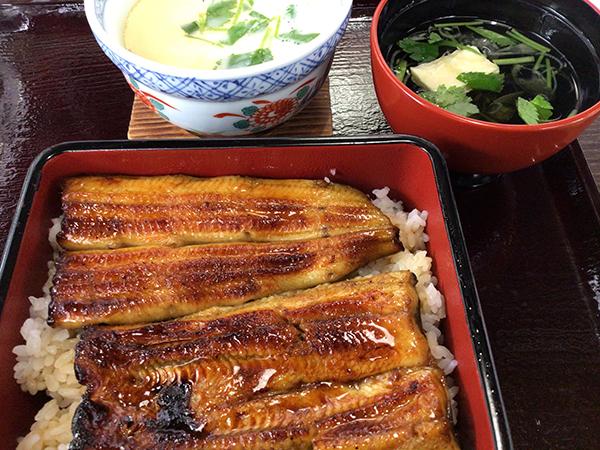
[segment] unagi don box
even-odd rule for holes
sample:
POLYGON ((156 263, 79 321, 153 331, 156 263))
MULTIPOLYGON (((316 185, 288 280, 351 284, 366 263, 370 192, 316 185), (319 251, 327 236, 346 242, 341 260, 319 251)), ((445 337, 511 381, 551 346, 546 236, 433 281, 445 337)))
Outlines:
MULTIPOLYGON (((1 289, 3 304, 0 326, 1 390, 7 412, 0 419, 1 439, 5 448, 34 447, 39 439, 64 439, 75 448, 406 448, 419 442, 437 448, 508 449, 512 446, 472 274, 445 164, 437 149, 424 140, 410 136, 392 135, 376 137, 334 138, 83 142, 58 145, 41 153, 28 172, 2 262, 1 289), (224 242, 137 242, 130 248, 56 249, 56 229, 68 219, 63 191, 67 179, 93 176, 111 180, 202 180, 219 177, 232 184, 228 207, 247 217, 261 215, 235 198, 239 180, 268 181, 280 186, 286 180, 314 180, 307 183, 325 191, 308 201, 295 194, 282 199, 260 197, 275 221, 284 215, 307 223, 297 205, 323 212, 336 207, 327 190, 347 187, 386 213, 398 234, 385 248, 394 255, 370 262, 359 258, 374 244, 373 230, 359 231, 366 234, 338 243, 331 218, 320 219, 322 235, 299 242, 224 242), (107 322, 108 314, 58 328, 44 298, 56 303, 80 289, 83 282, 88 297, 124 285, 122 292, 97 301, 110 302, 106 310, 138 308, 138 299, 128 296, 144 282, 144 295, 154 295, 167 284, 176 287, 161 314, 107 322), (309 253, 321 277, 300 285, 272 275, 296 270, 309 253), (193 310, 173 307, 208 286, 207 291, 219 291, 222 299, 193 310), (134 259, 120 275, 90 268, 99 261, 134 259), (234 271, 245 278, 243 284, 214 288, 234 271), (263 255, 233 263, 227 257, 259 248, 263 255), (181 252, 201 251, 200 262, 181 262, 181 252), (74 279, 75 265, 79 281, 62 289, 59 283, 74 279), (261 284, 266 272, 260 264, 269 264, 268 280, 261 284)), ((214 208, 214 221, 231 228, 232 218, 225 220, 210 188, 198 205, 214 208)), ((87 212, 99 210, 100 200, 84 193, 87 212)), ((167 210, 152 204, 152 191, 127 198, 150 197, 148 209, 167 210)), ((119 216, 105 221, 106 230, 118 228, 119 216)), ((252 241, 251 233, 242 232, 234 240, 252 241)), ((103 194, 106 202, 117 202, 115 193, 103 194)), ((165 216, 152 223, 172 223, 165 216)), ((82 313, 79 305, 70 312, 82 313)))

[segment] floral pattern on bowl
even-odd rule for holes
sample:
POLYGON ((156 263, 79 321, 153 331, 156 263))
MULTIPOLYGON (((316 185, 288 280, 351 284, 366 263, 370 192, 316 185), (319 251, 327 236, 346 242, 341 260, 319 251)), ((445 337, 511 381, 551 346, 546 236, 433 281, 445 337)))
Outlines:
POLYGON ((140 89, 139 84, 132 78, 128 76, 127 81, 129 85, 133 91, 142 102, 149 108, 165 120, 169 121, 169 117, 164 112, 165 107, 167 107, 176 110, 178 109, 165 102, 153 95, 140 89))
POLYGON ((236 117, 243 119, 232 123, 235 128, 251 133, 261 132, 274 127, 282 123, 300 111, 310 99, 312 99, 324 82, 324 79, 320 79, 311 85, 317 78, 312 78, 291 92, 289 96, 275 101, 263 100, 256 100, 251 102, 252 104, 242 108, 240 113, 223 112, 214 115, 215 118, 236 117))

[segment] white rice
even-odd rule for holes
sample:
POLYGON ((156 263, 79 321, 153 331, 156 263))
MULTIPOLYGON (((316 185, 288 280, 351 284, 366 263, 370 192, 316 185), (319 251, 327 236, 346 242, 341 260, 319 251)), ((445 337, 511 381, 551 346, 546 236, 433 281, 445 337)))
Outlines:
MULTIPOLYGON (((38 413, 29 433, 19 440, 17 450, 67 450, 72 437, 71 424, 74 412, 86 389, 76 381, 74 370, 75 346, 79 338, 78 333, 48 326, 46 322, 54 263, 49 264, 49 280, 44 287, 42 298, 30 297, 30 316, 20 330, 26 344, 16 346, 13 351, 18 356, 15 368, 15 378, 24 391, 35 394, 44 390, 51 398, 38 413)), ((438 327, 440 322, 446 315, 444 298, 436 288, 437 280, 431 271, 432 259, 426 254, 426 244, 430 238, 425 232, 428 211, 404 211, 402 203, 388 198, 389 188, 373 191, 375 198, 372 202, 383 211, 400 230, 400 239, 405 248, 402 252, 373 262, 358 271, 359 276, 374 275, 390 271, 411 270, 417 277, 417 289, 421 306, 421 322, 433 355, 437 360, 438 365, 448 376, 458 364, 452 354, 443 344, 443 337, 438 327)), ((57 218, 50 232, 50 240, 56 251, 56 235, 61 225, 57 218)), ((451 378, 447 376, 447 383, 453 400, 458 390, 451 378)), ((453 416, 456 417, 456 402, 452 401, 453 416)))
MULTIPOLYGON (((64 329, 51 327, 46 323, 50 296, 51 279, 55 271, 54 263, 50 261, 48 281, 44 284, 42 297, 30 297, 30 318, 26 320, 21 329, 25 344, 16 346, 13 350, 17 357, 17 363, 14 368, 15 378, 23 390, 33 395, 43 391, 51 398, 38 413, 28 435, 20 440, 16 450, 67 450, 72 437, 71 424, 74 412, 86 388, 78 383, 74 370, 75 346, 79 339, 78 333, 64 329)), ((60 219, 55 219, 49 234, 50 243, 57 252, 56 235, 60 228, 60 219)))
POLYGON ((436 289, 437 279, 431 272, 432 259, 426 254, 426 244, 429 240, 429 236, 425 233, 425 229, 428 212, 415 210, 405 212, 401 201, 393 201, 388 197, 389 188, 372 191, 375 196, 373 203, 383 211, 400 230, 400 239, 405 249, 401 252, 373 262, 359 270, 359 275, 373 275, 386 272, 405 270, 410 270, 416 275, 417 279, 416 287, 420 301, 422 326, 433 355, 437 359, 438 365, 447 376, 453 371, 457 364, 452 353, 443 345, 443 336, 439 328, 440 321, 446 317, 445 301, 442 294, 436 289))
MULTIPOLYGON (((16 346, 13 351, 17 356, 17 363, 14 368, 16 381, 21 385, 23 390, 33 394, 45 390, 49 396, 56 400, 59 407, 67 407, 80 398, 84 391, 83 387, 76 380, 73 365, 75 353, 75 345, 78 339, 77 335, 65 329, 49 327, 46 322, 49 299, 50 281, 43 288, 45 296, 40 298, 30 297, 30 317, 26 320, 21 329, 21 334, 25 340, 25 344, 16 346)), ((55 268, 50 264, 50 279, 55 268)))

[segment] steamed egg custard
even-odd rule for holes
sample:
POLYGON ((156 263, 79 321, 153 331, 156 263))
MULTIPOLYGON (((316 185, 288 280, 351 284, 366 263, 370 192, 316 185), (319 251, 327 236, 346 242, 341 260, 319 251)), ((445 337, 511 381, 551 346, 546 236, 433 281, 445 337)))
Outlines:
POLYGON ((298 47, 315 39, 326 25, 326 19, 331 16, 325 12, 333 7, 333 0, 139 0, 130 11, 124 27, 123 40, 125 48, 138 55, 153 61, 182 68, 207 70, 246 67, 273 60, 297 51, 298 47))

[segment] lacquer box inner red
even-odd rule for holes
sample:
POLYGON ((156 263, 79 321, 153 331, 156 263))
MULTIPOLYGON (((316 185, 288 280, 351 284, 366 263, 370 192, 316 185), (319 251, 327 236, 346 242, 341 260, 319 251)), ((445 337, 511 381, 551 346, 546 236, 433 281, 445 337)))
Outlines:
POLYGON ((6 413, 0 416, 0 440, 5 448, 16 448, 17 437, 27 434, 36 413, 47 399, 42 395, 33 396, 22 391, 12 376, 16 360, 12 347, 23 343, 19 330, 29 315, 29 296, 40 296, 48 275, 47 262, 53 257, 47 234, 52 220, 61 214, 60 183, 66 177, 88 174, 154 175, 181 174, 203 177, 225 175, 242 175, 269 178, 291 178, 326 179, 355 187, 366 193, 385 187, 390 187, 389 197, 403 201, 406 211, 415 208, 429 212, 426 231, 430 238, 427 249, 434 262, 433 271, 439 280, 438 288, 446 298, 448 316, 441 325, 446 344, 459 363, 452 376, 459 387, 457 431, 462 448, 491 449, 511 448, 510 438, 467 254, 446 168, 440 153, 426 141, 408 136, 391 135, 379 137, 341 138, 143 141, 80 142, 59 145, 41 153, 30 168, 3 258, 0 288, 4 302, 0 324, 0 389, 6 413))

